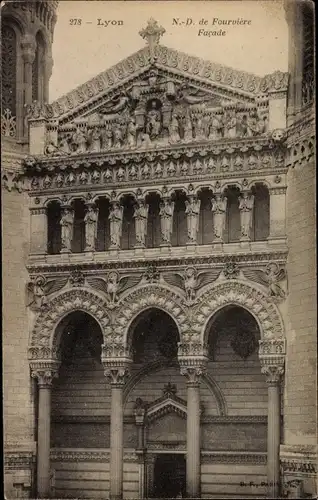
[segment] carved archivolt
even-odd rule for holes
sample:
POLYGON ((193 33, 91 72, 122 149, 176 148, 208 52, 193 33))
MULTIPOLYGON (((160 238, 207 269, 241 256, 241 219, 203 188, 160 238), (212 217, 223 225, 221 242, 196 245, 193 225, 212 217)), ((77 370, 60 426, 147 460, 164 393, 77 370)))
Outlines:
POLYGON ((98 323, 101 329, 104 338, 111 333, 110 322, 110 317, 106 307, 106 300, 99 295, 83 288, 78 288, 69 290, 57 296, 48 302, 46 307, 38 316, 31 334, 29 353, 31 358, 35 356, 39 359, 43 356, 46 357, 50 354, 56 352, 58 345, 57 327, 61 320, 67 315, 75 311, 82 311, 91 315, 98 323), (44 356, 45 352, 47 356, 44 356))
POLYGON ((182 304, 183 297, 171 291, 168 287, 160 286, 156 284, 149 284, 146 286, 141 286, 126 295, 119 301, 118 314, 114 326, 114 334, 122 337, 126 345, 131 343, 133 331, 132 324, 137 317, 144 311, 151 308, 158 308, 170 315, 175 322, 178 329, 181 342, 183 334, 189 329, 187 312, 182 304))
POLYGON ((224 283, 216 284, 203 293, 199 298, 200 302, 193 312, 192 330, 194 335, 200 338, 203 344, 207 343, 208 329, 208 324, 213 315, 222 308, 228 305, 236 305, 245 309, 253 315, 258 324, 260 331, 261 339, 276 338, 280 338, 284 337, 284 328, 280 314, 275 304, 263 293, 251 286, 236 280, 224 283))

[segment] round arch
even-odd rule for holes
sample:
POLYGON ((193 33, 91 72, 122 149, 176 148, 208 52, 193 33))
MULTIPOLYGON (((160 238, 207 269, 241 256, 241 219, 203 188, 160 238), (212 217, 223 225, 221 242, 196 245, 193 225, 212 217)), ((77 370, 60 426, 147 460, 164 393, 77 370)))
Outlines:
POLYGON ((200 333, 200 339, 204 346, 208 339, 208 326, 211 319, 218 311, 228 305, 235 305, 241 307, 249 312, 257 322, 260 332, 261 339, 281 338, 285 337, 283 321, 277 307, 265 293, 257 288, 238 280, 233 280, 223 283, 216 284, 212 286, 199 297, 200 303, 194 312, 193 316, 195 319, 195 330, 200 333))
POLYGON ((37 317, 31 333, 29 344, 29 357, 32 359, 44 359, 57 357, 59 349, 60 336, 58 332, 58 327, 62 320, 72 312, 81 311, 90 315, 98 324, 101 330, 104 341, 106 336, 111 335, 111 330, 110 326, 111 320, 107 308, 106 300, 97 294, 82 288, 68 290, 54 297, 37 317))
POLYGON ((125 346, 129 345, 131 331, 131 327, 139 315, 148 309, 155 308, 161 310, 170 316, 177 326, 181 343, 183 338, 183 334, 189 329, 186 312, 182 304, 183 297, 173 292, 166 286, 155 284, 150 284, 141 286, 131 292, 124 295, 119 302, 119 308, 114 327, 114 332, 116 336, 121 336, 125 346))

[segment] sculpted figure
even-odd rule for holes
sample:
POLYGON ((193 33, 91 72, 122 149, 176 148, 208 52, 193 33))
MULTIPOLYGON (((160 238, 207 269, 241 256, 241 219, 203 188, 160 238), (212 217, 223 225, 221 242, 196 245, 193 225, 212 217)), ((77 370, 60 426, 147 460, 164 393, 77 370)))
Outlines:
POLYGON ((122 146, 123 142, 123 130, 121 125, 119 124, 115 124, 113 130, 113 145, 115 148, 119 148, 122 146))
POLYGON ((212 200, 213 225, 213 230, 215 238, 220 241, 223 241, 223 235, 225 227, 226 217, 227 202, 227 198, 220 195, 216 195, 212 200))
POLYGON ((148 136, 152 139, 153 139, 157 138, 160 133, 161 129, 161 115, 160 111, 156 108, 156 101, 152 101, 151 105, 151 109, 148 111, 147 118, 146 133, 150 135, 148 136))
POLYGON ((149 205, 142 200, 135 206, 134 214, 135 224, 136 246, 140 246, 145 247, 145 241, 147 233, 147 225, 149 205))
POLYGON ((66 208, 63 210, 60 222, 61 230, 61 249, 65 251, 70 252, 71 250, 71 246, 73 235, 74 212, 71 208, 66 208))
POLYGON ((187 267, 184 274, 184 282, 185 290, 187 298, 188 301, 191 302, 195 300, 196 291, 197 277, 196 269, 193 267, 187 267))
POLYGON ((29 284, 28 288, 32 291, 33 299, 31 303, 29 305, 33 307, 35 310, 39 310, 47 305, 48 300, 47 299, 45 291, 46 279, 42 276, 40 276, 35 279, 35 281, 29 284))
POLYGON ((185 212, 187 216, 187 227, 188 239, 190 243, 196 243, 197 238, 197 234, 199 227, 199 220, 200 208, 201 200, 191 196, 190 200, 185 200, 186 208, 185 212))
POLYGON ((159 211, 161 226, 161 231, 162 241, 167 244, 170 244, 170 239, 172 232, 173 217, 174 209, 174 202, 168 199, 164 199, 160 204, 160 213, 159 211))
POLYGON ((99 130, 96 126, 91 133, 91 138, 90 151, 93 152, 99 152, 100 150, 100 141, 101 135, 99 130))
POLYGON ((211 123, 209 131, 209 139, 216 140, 220 139, 222 136, 222 125, 221 121, 216 115, 212 115, 211 123))
POLYGON ((239 136, 242 137, 247 137, 249 136, 249 132, 248 121, 246 114, 245 116, 244 114, 240 121, 239 126, 239 136))
POLYGON ((247 120, 247 134, 250 138, 259 134, 259 130, 258 126, 259 118, 256 112, 251 112, 247 120))
POLYGON ((120 241, 122 234, 123 209, 118 202, 114 202, 112 206, 109 217, 110 223, 110 231, 111 247, 119 249, 120 247, 120 241))
POLYGON ((254 201, 254 197, 251 193, 244 192, 242 196, 239 197, 240 222, 241 224, 241 239, 250 239, 250 232, 252 225, 252 217, 254 201))
POLYGON ((191 117, 188 115, 186 116, 184 127, 184 141, 186 142, 190 141, 189 142, 193 140, 193 134, 191 117))
POLYGON ((86 212, 84 219, 85 225, 85 238, 86 242, 85 251, 95 251, 95 248, 97 236, 98 209, 94 209, 93 206, 89 205, 86 212))
POLYGON ((196 117, 194 123, 195 136, 196 140, 202 140, 204 137, 204 130, 203 121, 201 115, 197 116, 196 117))
POLYGON ((71 148, 70 146, 71 138, 69 134, 68 135, 61 137, 60 141, 59 142, 59 150, 63 153, 67 154, 67 155, 71 153, 71 148))
POLYGON ((114 303, 117 301, 118 297, 119 280, 119 276, 117 272, 113 271, 108 274, 107 281, 107 290, 111 302, 114 303))
POLYGON ((78 128, 73 134, 72 138, 72 142, 74 146, 74 152, 78 154, 82 154, 86 152, 87 146, 86 136, 80 128, 78 128))
POLYGON ((226 138, 235 138, 237 134, 237 120, 235 110, 231 110, 227 119, 225 127, 225 134, 224 134, 226 138))
POLYGON ((173 114, 171 120, 169 127, 169 142, 173 144, 174 143, 179 142, 180 138, 179 131, 179 122, 177 116, 173 114))
POLYGON ((112 130, 110 126, 106 126, 102 133, 102 148, 103 150, 107 150, 111 148, 113 143, 113 135, 112 130))
POLYGON ((127 145, 130 147, 134 147, 136 146, 137 130, 137 126, 134 118, 130 118, 127 128, 127 145))

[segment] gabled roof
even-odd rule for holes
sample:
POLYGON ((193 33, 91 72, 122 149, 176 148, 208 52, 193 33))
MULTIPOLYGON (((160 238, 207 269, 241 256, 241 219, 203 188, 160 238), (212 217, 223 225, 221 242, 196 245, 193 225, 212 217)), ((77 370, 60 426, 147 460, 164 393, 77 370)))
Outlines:
POLYGON ((255 98, 258 94, 273 91, 283 92, 287 90, 288 78, 288 73, 277 71, 272 74, 260 77, 248 72, 241 71, 205 60, 167 47, 158 43, 164 30, 157 25, 156 21, 150 20, 147 27, 139 33, 146 39, 148 45, 95 77, 59 98, 52 103, 54 118, 59 119, 78 114, 79 110, 86 111, 108 94, 110 94, 115 90, 119 90, 121 86, 137 78, 152 67, 156 67, 167 72, 172 76, 177 75, 182 76, 194 83, 199 83, 210 90, 217 88, 225 90, 230 97, 246 97, 255 98))

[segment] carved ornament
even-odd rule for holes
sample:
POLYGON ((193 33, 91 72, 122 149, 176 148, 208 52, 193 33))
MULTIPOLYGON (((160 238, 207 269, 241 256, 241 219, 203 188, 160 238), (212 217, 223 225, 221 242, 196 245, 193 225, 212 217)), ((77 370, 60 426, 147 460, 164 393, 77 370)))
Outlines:
POLYGON ((243 274, 250 280, 258 283, 262 285, 266 288, 269 297, 276 302, 280 302, 286 298, 286 292, 280 283, 286 280, 287 275, 286 271, 284 267, 280 267, 276 262, 269 262, 266 267, 265 270, 249 268, 243 269, 243 274))
POLYGON ((206 339, 207 332, 206 328, 211 317, 219 310, 227 305, 238 305, 250 312, 254 316, 259 326, 262 339, 273 338, 284 338, 284 330, 282 320, 279 312, 276 306, 270 298, 253 287, 242 282, 229 280, 225 283, 216 284, 200 296, 200 303, 193 312, 193 319, 192 328, 195 332, 198 338, 206 339))
POLYGON ((5 470, 13 470, 26 469, 30 468, 34 465, 35 461, 35 456, 33 452, 23 451, 11 451, 4 449, 4 466, 5 470))
POLYGON ((164 280, 171 286, 176 287, 184 291, 185 295, 185 304, 189 306, 197 303, 197 294, 200 289, 212 283, 219 277, 220 273, 220 269, 213 269, 209 271, 202 272, 198 272, 196 268, 192 266, 188 266, 182 273, 165 273, 162 275, 164 280))
POLYGON ((114 270, 109 272, 106 279, 102 278, 92 277, 87 277, 86 282, 92 287, 98 290, 106 296, 107 302, 107 307, 110 309, 117 307, 121 295, 127 290, 137 285, 141 280, 141 275, 129 275, 121 277, 117 271, 114 270))
POLYGON ((247 453, 241 452, 226 452, 228 453, 221 452, 217 452, 201 451, 201 462, 206 464, 210 463, 239 464, 251 464, 260 465, 258 464, 266 465, 267 459, 266 452, 262 453, 252 452, 247 453))
POLYGON ((48 302, 45 310, 40 312, 37 317, 31 335, 30 344, 30 348, 52 348, 57 347, 56 327, 63 317, 74 311, 81 310, 91 315, 98 323, 104 336, 108 336, 110 320, 106 302, 101 296, 86 289, 75 288, 60 294, 48 302))

